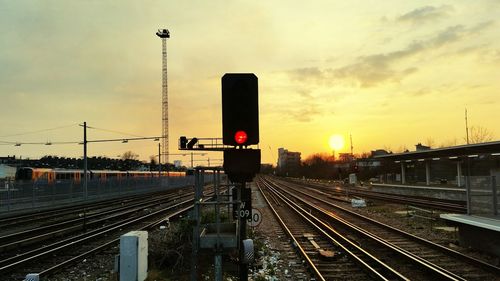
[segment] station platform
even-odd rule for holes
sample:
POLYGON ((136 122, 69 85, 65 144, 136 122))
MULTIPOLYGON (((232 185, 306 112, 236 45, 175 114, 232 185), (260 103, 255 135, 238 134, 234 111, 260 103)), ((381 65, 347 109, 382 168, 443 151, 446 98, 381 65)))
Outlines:
POLYGON ((430 186, 409 185, 380 183, 371 183, 370 189, 374 191, 390 193, 402 195, 408 195, 430 197, 440 199, 444 199, 466 201, 466 192, 465 188, 440 187, 430 186))
POLYGON ((459 233, 459 244, 464 247, 469 247, 492 254, 500 258, 500 217, 483 217, 471 215, 459 214, 441 214, 440 217, 448 222, 446 223, 458 227, 459 233))

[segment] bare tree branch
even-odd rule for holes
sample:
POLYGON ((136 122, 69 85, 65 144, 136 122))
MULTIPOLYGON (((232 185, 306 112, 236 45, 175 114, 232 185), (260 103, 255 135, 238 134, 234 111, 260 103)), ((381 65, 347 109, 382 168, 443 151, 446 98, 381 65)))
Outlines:
POLYGON ((491 141, 494 139, 493 134, 491 131, 484 127, 480 126, 472 126, 471 128, 470 126, 469 142, 472 143, 479 143, 491 141))

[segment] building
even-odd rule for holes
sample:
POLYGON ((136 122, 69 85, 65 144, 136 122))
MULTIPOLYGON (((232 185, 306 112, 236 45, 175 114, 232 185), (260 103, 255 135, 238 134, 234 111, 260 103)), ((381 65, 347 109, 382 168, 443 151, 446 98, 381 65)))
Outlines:
POLYGON ((371 152, 371 156, 372 158, 376 156, 379 156, 391 154, 393 153, 387 151, 383 149, 378 149, 376 150, 372 150, 371 152))
MULTIPOLYGON (((427 189, 442 192, 452 187, 457 190, 461 190, 465 193, 467 208, 467 214, 441 214, 440 217, 452 225, 458 226, 459 232, 459 241, 461 246, 474 248, 500 256, 500 191, 500 185, 498 179, 500 175, 500 140, 491 142, 468 144, 432 149, 417 143, 415 151, 377 156, 375 158, 383 161, 386 166, 392 165, 394 167, 381 172, 386 173, 383 177, 387 178, 387 172, 391 173, 396 175, 396 187, 416 185, 420 189, 427 189)), ((378 184, 378 186, 390 187, 392 184, 378 184)))
POLYGON ((278 154, 277 173, 281 175, 290 176, 298 174, 301 163, 301 153, 299 152, 291 152, 286 149, 282 148, 278 148, 278 154))

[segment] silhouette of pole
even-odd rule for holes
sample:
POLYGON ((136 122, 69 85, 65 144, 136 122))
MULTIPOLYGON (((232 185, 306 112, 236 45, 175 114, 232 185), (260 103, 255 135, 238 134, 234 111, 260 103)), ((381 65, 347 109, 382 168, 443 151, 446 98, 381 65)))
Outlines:
POLYGON ((168 29, 159 29, 156 35, 162 39, 162 139, 163 153, 162 153, 165 157, 165 162, 168 166, 169 157, 168 159, 169 151, 169 145, 168 114, 168 90, 167 67, 167 46, 166 39, 170 38, 170 34, 168 29))
POLYGON ((87 175, 88 171, 87 160, 87 127, 86 122, 83 123, 84 133, 84 142, 83 140, 84 152, 83 160, 84 168, 83 180, 84 188, 84 199, 87 200, 88 194, 88 179, 87 175))
POLYGON ((161 162, 161 143, 158 143, 158 158, 159 158, 158 162, 159 168, 158 166, 159 177, 161 177, 161 169, 162 171, 161 162))

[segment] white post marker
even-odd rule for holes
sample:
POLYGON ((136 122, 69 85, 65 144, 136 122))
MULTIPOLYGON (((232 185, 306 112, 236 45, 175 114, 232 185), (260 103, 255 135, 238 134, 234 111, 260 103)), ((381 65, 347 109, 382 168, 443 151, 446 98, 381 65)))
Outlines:
POLYGON ((262 221, 262 214, 258 209, 254 208, 252 208, 252 210, 251 217, 247 219, 247 222, 249 226, 254 227, 259 226, 262 221))

